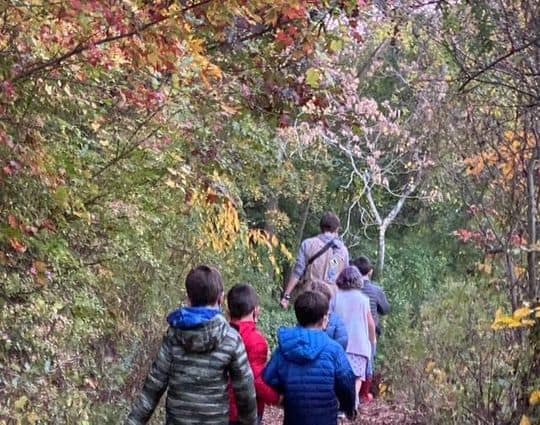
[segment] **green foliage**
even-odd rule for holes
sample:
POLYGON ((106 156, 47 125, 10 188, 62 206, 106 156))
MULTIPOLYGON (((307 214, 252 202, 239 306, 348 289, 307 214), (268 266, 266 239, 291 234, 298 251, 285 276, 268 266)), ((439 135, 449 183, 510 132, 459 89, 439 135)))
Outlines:
POLYGON ((257 324, 262 333, 266 336, 271 350, 274 350, 277 346, 277 333, 280 327, 287 327, 294 326, 297 324, 293 309, 283 310, 279 307, 277 300, 271 298, 267 300, 266 305, 263 304, 262 308, 262 312, 257 324))
POLYGON ((523 345, 518 334, 510 333, 503 334, 492 331, 490 326, 495 312, 503 299, 488 282, 469 279, 450 280, 439 287, 438 293, 429 296, 422 306, 419 318, 413 322, 404 314, 400 315, 401 321, 400 332, 392 335, 391 342, 385 343, 385 372, 388 376, 396 396, 406 398, 426 415, 428 423, 452 424, 478 422, 503 424, 518 423, 520 416, 517 405, 523 406, 521 386, 525 379, 532 387, 539 384, 527 379, 532 362, 532 350, 523 345))

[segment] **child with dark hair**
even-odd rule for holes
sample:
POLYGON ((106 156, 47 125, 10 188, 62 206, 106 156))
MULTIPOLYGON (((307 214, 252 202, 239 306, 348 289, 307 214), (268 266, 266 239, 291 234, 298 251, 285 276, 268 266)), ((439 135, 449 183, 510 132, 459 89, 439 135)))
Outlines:
POLYGON ((376 339, 375 324, 370 311, 369 300, 361 291, 364 281, 358 269, 354 266, 348 266, 341 272, 336 281, 338 288, 335 303, 335 312, 340 315, 344 322, 347 330, 348 337, 347 356, 356 377, 356 395, 358 398, 362 383, 366 378, 368 362, 372 354, 372 349, 376 344, 376 339))
POLYGON ((329 305, 328 299, 320 292, 306 291, 297 298, 294 305, 298 326, 293 328, 281 328, 278 333, 278 346, 264 372, 265 381, 283 395, 284 415, 283 425, 337 425, 338 415, 338 404, 350 419, 355 417, 355 378, 343 349, 338 343, 329 338, 323 330, 327 325, 329 305))
POLYGON ((314 280, 308 283, 308 289, 322 293, 328 300, 330 306, 329 311, 329 317, 328 324, 325 330, 328 336, 340 344, 345 350, 347 347, 348 337, 345 325, 339 315, 333 311, 333 300, 335 296, 335 285, 331 285, 321 280, 314 280))
POLYGON ((377 336, 382 335, 382 325, 380 321, 380 315, 387 315, 390 311, 390 305, 383 289, 372 280, 374 269, 373 265, 368 258, 364 256, 361 256, 352 261, 352 265, 356 266, 359 270, 364 279, 364 284, 361 290, 370 300, 370 308, 376 327, 377 336))
MULTIPOLYGON (((370 305, 370 310, 375 323, 377 338, 382 334, 382 325, 380 319, 380 315, 385 315, 389 313, 390 309, 390 305, 382 288, 371 280, 373 275, 374 267, 368 258, 364 256, 360 256, 351 262, 358 268, 364 279, 364 284, 361 290, 369 299, 370 305)), ((376 347, 372 347, 372 355, 368 364, 367 372, 367 376, 361 387, 360 396, 363 401, 370 401, 373 397, 370 392, 375 370, 375 365, 376 347)))
MULTIPOLYGON (((246 350, 249 363, 253 372, 257 399, 257 409, 259 424, 262 419, 265 404, 275 405, 279 404, 280 396, 276 391, 265 383, 262 378, 262 374, 265 366, 268 360, 268 344, 264 335, 259 332, 256 326, 257 321, 260 311, 259 299, 254 288, 247 284, 238 284, 231 288, 227 295, 227 301, 231 326, 237 329, 244 343, 246 350)), ((230 397, 230 419, 229 424, 234 425, 238 424, 238 410, 234 393, 231 386, 229 389, 230 397)))
POLYGON ((219 310, 223 300, 223 284, 221 276, 217 269, 203 265, 190 270, 185 283, 189 306, 173 311, 168 317, 169 328, 164 338, 159 352, 152 366, 140 395, 134 403, 131 411, 126 421, 126 425, 146 424, 150 419, 162 395, 167 389, 166 412, 166 424, 200 425, 209 424, 227 424, 229 417, 229 401, 227 387, 230 380, 235 395, 238 411, 239 423, 247 425, 255 425, 257 421, 255 390, 253 376, 241 337, 227 322, 219 310))

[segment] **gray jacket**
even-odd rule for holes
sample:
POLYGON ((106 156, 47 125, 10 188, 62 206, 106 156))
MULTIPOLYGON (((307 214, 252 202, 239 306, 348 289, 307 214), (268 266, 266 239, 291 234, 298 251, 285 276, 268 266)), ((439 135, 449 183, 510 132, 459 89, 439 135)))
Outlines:
POLYGON ((223 315, 219 314, 200 326, 190 329, 181 329, 170 327, 165 335, 159 352, 152 366, 140 395, 135 402, 125 424, 134 425, 144 424, 148 422, 164 391, 168 388, 166 403, 166 425, 227 425, 229 421, 229 401, 227 386, 230 379, 237 400, 239 415, 239 423, 246 425, 255 425, 257 421, 256 399, 253 376, 241 337, 226 321, 223 315))

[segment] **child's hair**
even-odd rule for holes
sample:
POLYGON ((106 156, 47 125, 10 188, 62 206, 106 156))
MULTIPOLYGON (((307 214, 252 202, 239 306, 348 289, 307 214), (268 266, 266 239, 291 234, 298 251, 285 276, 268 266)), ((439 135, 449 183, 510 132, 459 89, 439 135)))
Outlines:
POLYGON ((228 291, 227 297, 227 301, 230 317, 234 319, 239 319, 244 317, 253 312, 259 304, 259 298, 254 288, 248 284, 237 284, 228 291))
POLYGON ((308 284, 308 289, 312 291, 316 291, 322 293, 327 298, 329 302, 334 297, 335 293, 335 289, 334 285, 332 285, 326 282, 321 280, 315 279, 316 280, 311 280, 308 284))
POLYGON ((335 232, 339 229, 340 225, 340 220, 336 214, 332 212, 325 212, 321 218, 320 223, 320 228, 322 232, 335 232))
POLYGON ((328 312, 329 308, 329 302, 325 296, 322 293, 308 290, 299 295, 294 304, 295 315, 299 324, 304 327, 314 325, 320 322, 328 312))
POLYGON ((373 265, 372 264, 368 258, 364 256, 361 256, 352 261, 352 265, 356 266, 359 270, 362 275, 365 276, 372 270, 374 269, 373 265))
POLYGON ((194 268, 187 275, 185 283, 187 294, 192 307, 211 305, 215 304, 219 299, 223 292, 224 288, 222 278, 219 272, 216 268, 205 265, 201 265, 194 268))
POLYGON ((356 289, 361 289, 364 285, 364 281, 362 276, 360 272, 356 266, 346 266, 341 272, 337 278, 336 284, 339 288, 343 290, 356 289))

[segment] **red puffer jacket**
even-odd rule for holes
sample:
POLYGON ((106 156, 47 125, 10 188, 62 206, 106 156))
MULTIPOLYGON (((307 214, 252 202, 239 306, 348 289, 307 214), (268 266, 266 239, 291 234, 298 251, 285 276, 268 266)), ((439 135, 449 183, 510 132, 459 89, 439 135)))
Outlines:
MULTIPOLYGON (((264 336, 257 330, 255 322, 251 321, 245 321, 239 322, 231 321, 231 326, 238 330, 245 346, 249 362, 254 376, 257 401, 257 406, 258 416, 261 417, 263 413, 265 404, 276 405, 279 403, 279 394, 272 388, 263 381, 262 375, 268 359, 268 344, 264 336)), ((230 421, 234 422, 238 421, 238 412, 235 398, 231 387, 229 384, 230 408, 230 421)))

